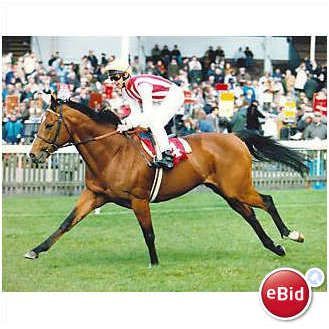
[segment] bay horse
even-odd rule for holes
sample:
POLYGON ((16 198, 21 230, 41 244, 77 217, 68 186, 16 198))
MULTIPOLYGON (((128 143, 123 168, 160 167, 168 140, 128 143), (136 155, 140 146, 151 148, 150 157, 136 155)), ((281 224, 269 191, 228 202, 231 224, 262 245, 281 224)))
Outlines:
MULTIPOLYGON (((29 155, 34 163, 44 163, 48 157, 58 149, 70 145, 75 145, 86 164, 85 187, 74 208, 56 231, 40 244, 25 254, 25 258, 36 259, 40 253, 48 250, 63 234, 71 229, 93 210, 107 203, 112 202, 124 207, 132 209, 140 225, 149 253, 151 265, 159 264, 155 244, 155 235, 152 225, 150 207, 150 192, 156 169, 147 166, 144 157, 134 141, 123 134, 117 132, 117 125, 121 122, 118 116, 110 111, 97 112, 72 100, 62 101, 51 96, 50 106, 45 113, 29 155)), ((196 187, 203 184, 225 199, 231 208, 241 215, 253 229, 265 248, 280 256, 286 255, 283 247, 275 244, 265 232, 255 215, 253 207, 260 208, 268 212, 272 218, 282 238, 286 237, 298 242, 303 242, 304 238, 301 233, 288 229, 281 218, 270 195, 264 195, 257 192, 252 184, 252 156, 261 161, 275 161, 289 166, 303 175, 308 172, 303 155, 281 145, 269 137, 263 137, 254 133, 246 131, 237 134, 204 133, 194 134, 184 137, 192 149, 192 153, 174 169, 164 172, 162 182, 155 202, 162 202, 182 195, 196 187)))

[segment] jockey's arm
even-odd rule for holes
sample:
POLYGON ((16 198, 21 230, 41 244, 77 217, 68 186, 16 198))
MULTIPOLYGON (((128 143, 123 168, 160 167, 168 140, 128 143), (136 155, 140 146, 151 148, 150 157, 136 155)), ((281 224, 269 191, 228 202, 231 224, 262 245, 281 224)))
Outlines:
POLYGON ((139 105, 137 101, 129 100, 128 101, 129 106, 130 110, 130 113, 128 117, 127 117, 123 120, 129 127, 130 128, 134 128, 140 125, 141 121, 141 110, 139 105))
POLYGON ((137 88, 139 93, 142 100, 142 114, 143 118, 146 122, 146 124, 149 124, 149 120, 151 120, 152 108, 153 107, 152 94, 153 87, 151 84, 147 83, 142 83, 137 88))
POLYGON ((152 85, 144 83, 138 86, 137 88, 142 100, 142 104, 141 105, 137 102, 127 98, 131 112, 128 117, 122 120, 124 125, 120 125, 119 130, 124 131, 140 126, 144 128, 149 127, 150 113, 152 113, 152 85))

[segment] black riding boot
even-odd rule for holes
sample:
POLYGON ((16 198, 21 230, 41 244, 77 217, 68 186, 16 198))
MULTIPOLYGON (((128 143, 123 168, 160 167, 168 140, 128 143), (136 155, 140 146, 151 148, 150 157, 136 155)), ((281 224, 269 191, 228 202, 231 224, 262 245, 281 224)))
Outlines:
POLYGON ((154 163, 155 166, 157 167, 161 167, 165 169, 171 169, 174 167, 173 160, 173 156, 169 150, 167 151, 162 152, 162 159, 160 160, 156 160, 154 163))

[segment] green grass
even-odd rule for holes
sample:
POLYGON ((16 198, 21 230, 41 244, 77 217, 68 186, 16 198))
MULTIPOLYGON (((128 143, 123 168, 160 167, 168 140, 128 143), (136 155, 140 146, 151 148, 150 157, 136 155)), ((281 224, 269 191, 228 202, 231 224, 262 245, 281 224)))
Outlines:
MULTIPOLYGON (((283 218, 288 227, 299 230, 305 234, 305 244, 299 244, 289 240, 282 240, 270 217, 264 211, 257 211, 257 215, 267 232, 275 242, 284 245, 288 254, 284 257, 279 257, 264 248, 248 224, 219 198, 215 194, 206 192, 193 193, 166 203, 152 205, 152 217, 156 235, 156 244, 161 266, 148 270, 148 253, 138 223, 131 211, 114 205, 103 206, 101 215, 90 215, 70 232, 65 235, 46 253, 41 254, 39 259, 32 261, 23 258, 24 253, 41 242, 55 230, 72 208, 77 197, 4 197, 3 202, 3 291, 257 291, 265 274, 278 267, 293 267, 304 273, 311 267, 317 266, 326 271, 326 191, 295 190, 271 192, 283 218)), ((316 290, 326 291, 326 284, 316 290)))

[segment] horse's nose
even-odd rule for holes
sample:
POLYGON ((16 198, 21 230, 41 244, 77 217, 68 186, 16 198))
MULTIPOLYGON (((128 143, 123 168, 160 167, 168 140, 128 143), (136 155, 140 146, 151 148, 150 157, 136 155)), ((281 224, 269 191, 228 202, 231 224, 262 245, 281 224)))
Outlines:
POLYGON ((29 155, 29 157, 31 158, 32 162, 36 157, 34 153, 30 152, 29 155))

